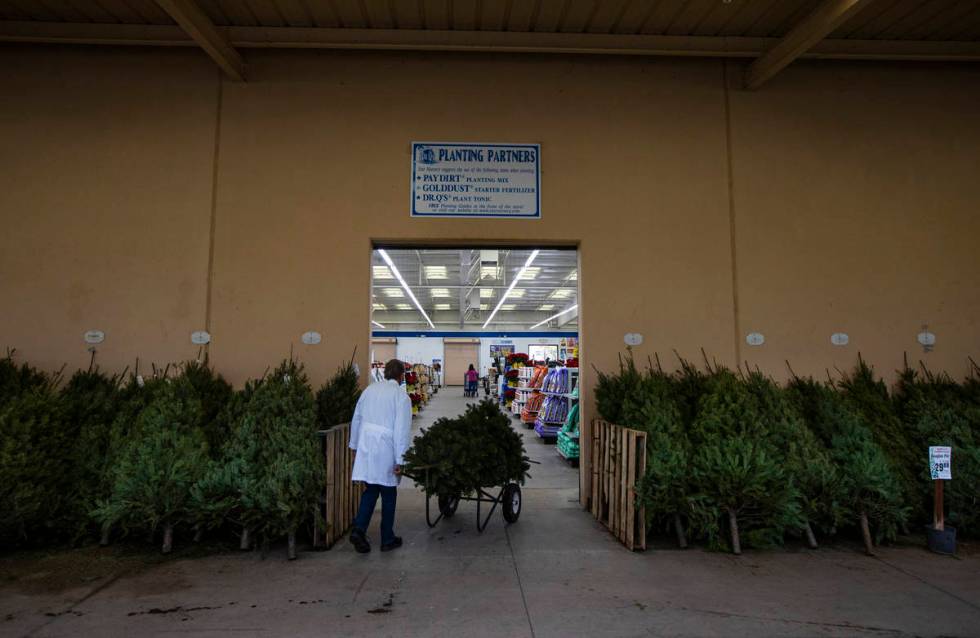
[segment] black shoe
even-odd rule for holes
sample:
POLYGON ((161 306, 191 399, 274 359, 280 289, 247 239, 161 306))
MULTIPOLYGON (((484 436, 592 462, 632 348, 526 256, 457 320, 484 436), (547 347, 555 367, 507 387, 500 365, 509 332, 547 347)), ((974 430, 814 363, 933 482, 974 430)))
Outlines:
POLYGON ((402 538, 396 536, 392 541, 388 543, 381 546, 381 552, 387 552, 396 549, 402 546, 403 544, 402 538))
POLYGON ((351 532, 350 537, 350 542, 358 553, 368 553, 372 550, 370 544, 366 537, 365 532, 355 527, 351 532))

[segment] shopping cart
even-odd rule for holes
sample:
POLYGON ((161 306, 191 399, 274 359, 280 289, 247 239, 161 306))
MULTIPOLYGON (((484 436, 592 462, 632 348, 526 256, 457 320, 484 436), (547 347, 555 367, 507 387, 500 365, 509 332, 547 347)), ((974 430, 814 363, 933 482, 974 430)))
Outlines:
POLYGON ((469 381, 464 374, 464 397, 477 397, 478 393, 478 381, 469 381))

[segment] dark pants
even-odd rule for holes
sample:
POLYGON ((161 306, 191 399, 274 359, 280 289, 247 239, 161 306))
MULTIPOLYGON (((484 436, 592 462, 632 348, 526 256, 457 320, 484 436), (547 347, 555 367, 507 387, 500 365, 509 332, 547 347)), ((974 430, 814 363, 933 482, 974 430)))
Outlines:
POLYGON ((382 546, 394 540, 395 536, 393 528, 396 504, 397 488, 392 486, 384 486, 376 484, 366 484, 366 488, 361 498, 357 514, 354 520, 354 527, 366 532, 369 526, 380 493, 382 501, 381 538, 382 546))

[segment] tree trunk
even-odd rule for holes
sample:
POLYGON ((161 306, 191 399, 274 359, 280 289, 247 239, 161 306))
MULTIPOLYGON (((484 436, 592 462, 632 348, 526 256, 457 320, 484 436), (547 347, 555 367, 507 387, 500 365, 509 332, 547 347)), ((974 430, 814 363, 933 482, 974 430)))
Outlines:
POLYGON ((288 560, 295 560, 297 556, 296 555, 296 535, 295 531, 290 531, 288 534, 288 560))
POLYGON ((240 550, 245 551, 249 550, 251 546, 251 542, 250 538, 249 529, 246 527, 242 529, 240 540, 240 550))
POLYGON ((674 526, 679 548, 683 549, 687 547, 686 535, 680 515, 675 513, 674 518, 674 526))
POLYGON ((872 538, 870 533, 869 524, 866 512, 862 511, 860 517, 860 525, 866 553, 869 556, 874 556, 872 538))
POLYGON ((199 543, 202 539, 204 531, 200 526, 196 528, 193 540, 194 543, 199 543))
POLYGON ((103 527, 101 534, 99 544, 104 547, 109 545, 110 539, 110 529, 107 527, 103 527))
POLYGON ((808 520, 805 525, 805 532, 807 539, 808 545, 810 549, 817 549, 818 546, 813 530, 808 520))
POLYGON ((164 528, 163 538, 162 553, 165 554, 169 554, 172 550, 173 530, 173 526, 171 523, 167 523, 164 528))
POLYGON ((741 550, 738 527, 737 517, 734 509, 728 508, 729 521, 731 534, 732 548, 734 554, 739 555, 741 554, 741 550))

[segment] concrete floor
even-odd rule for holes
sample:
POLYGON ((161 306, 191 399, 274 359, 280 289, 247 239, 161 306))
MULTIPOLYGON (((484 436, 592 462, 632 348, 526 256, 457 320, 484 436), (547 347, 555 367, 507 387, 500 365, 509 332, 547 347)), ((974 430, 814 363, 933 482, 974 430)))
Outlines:
MULTIPOLYGON (((529 455, 540 462, 524 491, 524 510, 519 522, 507 527, 498 513, 481 536, 475 529, 475 504, 464 503, 455 518, 428 530, 424 520, 424 499, 407 480, 400 490, 396 530, 407 545, 394 553, 359 555, 344 541, 328 552, 304 552, 291 564, 277 551, 264 560, 254 553, 220 555, 188 560, 169 560, 150 568, 112 574, 57 592, 34 592, 22 582, 0 587, 0 636, 156 636, 173 634, 211 636, 536 636, 980 636, 980 555, 959 559, 935 556, 919 548, 883 548, 877 558, 867 558, 849 545, 813 551, 798 549, 747 553, 740 558, 698 550, 653 549, 643 554, 628 553, 578 505, 577 472, 558 459, 554 449, 514 422, 525 435, 529 455)), ((441 416, 454 416, 466 406, 459 388, 443 390, 415 423, 418 428, 441 416)), ((371 535, 377 544, 377 515, 371 535)))

